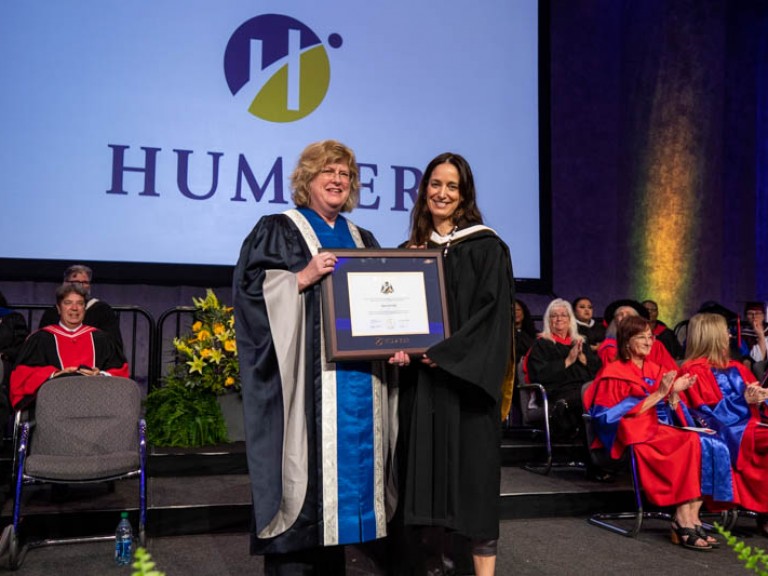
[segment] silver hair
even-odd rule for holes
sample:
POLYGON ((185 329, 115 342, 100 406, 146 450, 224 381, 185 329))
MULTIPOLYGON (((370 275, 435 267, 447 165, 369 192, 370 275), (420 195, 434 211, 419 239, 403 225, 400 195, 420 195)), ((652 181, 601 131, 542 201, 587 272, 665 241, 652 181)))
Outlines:
POLYGON ((541 333, 542 337, 552 340, 552 334, 550 322, 550 314, 557 308, 564 308, 567 312, 569 316, 569 335, 573 342, 584 341, 584 337, 579 334, 575 316, 571 304, 567 301, 560 298, 555 298, 546 308, 543 318, 543 329, 541 333))
POLYGON ((617 337, 618 325, 616 318, 616 313, 619 309, 626 308, 630 309, 629 316, 641 316, 634 307, 627 305, 623 306, 619 306, 614 313, 613 317, 608 326, 606 330, 606 338, 611 338, 615 339, 617 337))
POLYGON ((93 275, 92 269, 84 265, 79 264, 75 264, 67 268, 64 273, 63 279, 66 281, 68 280, 70 276, 80 273, 85 273, 88 277, 89 283, 92 279, 93 275))

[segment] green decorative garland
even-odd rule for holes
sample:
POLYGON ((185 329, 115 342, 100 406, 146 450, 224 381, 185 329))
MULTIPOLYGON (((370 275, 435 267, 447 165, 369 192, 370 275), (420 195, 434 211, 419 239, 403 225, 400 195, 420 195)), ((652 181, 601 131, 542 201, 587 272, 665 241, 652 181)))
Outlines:
POLYGON ((719 524, 715 523, 715 528, 726 540, 727 545, 738 555, 738 559, 742 562, 747 570, 761 576, 768 576, 768 553, 761 548, 748 546, 741 540, 731 534, 731 532, 724 529, 719 524))

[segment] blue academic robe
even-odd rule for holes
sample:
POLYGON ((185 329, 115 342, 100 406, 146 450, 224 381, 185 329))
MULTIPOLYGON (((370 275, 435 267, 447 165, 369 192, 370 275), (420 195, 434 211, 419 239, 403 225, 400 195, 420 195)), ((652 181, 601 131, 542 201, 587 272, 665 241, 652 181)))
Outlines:
POLYGON ((381 364, 363 363, 350 366, 328 363, 325 358, 319 282, 299 294, 295 276, 321 248, 379 247, 373 236, 340 216, 332 229, 317 214, 306 208, 263 217, 245 240, 234 275, 235 326, 240 360, 247 456, 252 487, 253 515, 251 550, 253 554, 282 553, 315 547, 368 541, 385 535, 386 517, 384 493, 390 438, 388 396, 381 364))

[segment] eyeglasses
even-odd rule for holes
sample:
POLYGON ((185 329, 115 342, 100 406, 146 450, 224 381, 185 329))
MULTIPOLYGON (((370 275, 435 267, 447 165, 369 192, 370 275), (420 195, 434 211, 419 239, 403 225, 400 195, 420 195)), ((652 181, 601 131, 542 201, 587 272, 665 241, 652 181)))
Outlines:
POLYGON ((651 334, 652 335, 646 334, 638 334, 636 335, 631 337, 630 339, 640 339, 649 341, 653 341, 655 340, 655 336, 651 334))
POLYGON ((326 168, 320 171, 320 173, 324 177, 330 179, 336 177, 341 180, 346 180, 347 182, 350 178, 350 172, 343 170, 336 170, 330 168, 326 168))
POLYGON ((571 315, 562 313, 560 314, 556 313, 554 314, 550 314, 550 319, 569 319, 571 315))

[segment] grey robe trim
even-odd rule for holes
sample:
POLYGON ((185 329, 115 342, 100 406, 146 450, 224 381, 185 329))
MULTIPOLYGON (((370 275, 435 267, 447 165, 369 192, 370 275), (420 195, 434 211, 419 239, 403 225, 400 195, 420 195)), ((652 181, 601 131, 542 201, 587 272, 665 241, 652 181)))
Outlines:
MULTIPOLYGON (((327 546, 338 544, 338 495, 337 440, 338 436, 337 423, 337 389, 335 364, 326 362, 325 341, 321 315, 320 339, 321 343, 320 355, 322 370, 322 394, 321 403, 322 417, 321 428, 323 531, 323 544, 327 546)), ((384 424, 388 406, 382 403, 382 390, 385 386, 374 368, 372 372, 374 451, 374 507, 376 518, 376 533, 378 538, 386 535, 386 513, 384 497, 385 449, 394 450, 394 445, 384 441, 392 431, 391 427, 384 424)), ((296 225, 313 256, 319 252, 321 245, 317 236, 308 221, 298 210, 292 209, 283 213, 296 225)), ((359 248, 365 247, 362 237, 356 225, 347 219, 348 226, 355 245, 359 248)))
POLYGON ((297 519, 305 500, 308 481, 308 454, 305 403, 305 309, 304 300, 299 293, 295 274, 280 270, 267 270, 263 286, 264 297, 282 385, 283 409, 282 500, 277 514, 258 534, 258 538, 271 538, 283 533, 291 527, 297 519))

